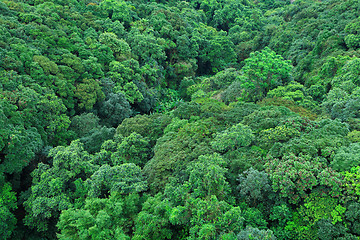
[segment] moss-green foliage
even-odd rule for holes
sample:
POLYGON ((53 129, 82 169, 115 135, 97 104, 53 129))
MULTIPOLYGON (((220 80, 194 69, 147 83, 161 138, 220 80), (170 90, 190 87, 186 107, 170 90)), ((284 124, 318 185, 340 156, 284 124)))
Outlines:
POLYGON ((86 1, 80 0, 28 1, 0 0, 0 239, 189 239, 221 239, 357 239, 360 234, 359 180, 360 98, 360 0, 313 1, 309 0, 200 0, 171 1, 120 0, 86 1))

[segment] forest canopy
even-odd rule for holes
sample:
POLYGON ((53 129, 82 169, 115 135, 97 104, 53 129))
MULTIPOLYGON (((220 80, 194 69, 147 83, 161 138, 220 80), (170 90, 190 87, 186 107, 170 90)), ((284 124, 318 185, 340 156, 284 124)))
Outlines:
POLYGON ((186 0, 182 1, 146 0, 0 0, 0 240, 13 239, 90 239, 131 239, 135 240, 162 239, 213 240, 284 239, 357 240, 360 236, 360 0, 186 0))

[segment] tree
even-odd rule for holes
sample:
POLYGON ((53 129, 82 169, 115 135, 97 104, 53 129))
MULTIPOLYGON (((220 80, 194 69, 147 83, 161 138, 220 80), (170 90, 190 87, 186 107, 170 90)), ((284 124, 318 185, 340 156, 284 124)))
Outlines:
POLYGON ((74 95, 78 100, 78 106, 80 109, 84 109, 88 111, 92 109, 95 104, 104 100, 105 96, 100 87, 99 82, 93 79, 83 79, 82 83, 79 83, 76 87, 75 93, 74 95))
MULTIPOLYGON (((24 204, 27 213, 24 220, 26 225, 32 228, 36 228, 40 232, 46 232, 49 228, 53 229, 55 226, 61 211, 71 208, 76 201, 80 201, 84 199, 84 184, 81 177, 85 178, 89 177, 95 171, 97 167, 91 164, 91 156, 83 149, 83 145, 78 140, 72 142, 70 146, 65 147, 61 146, 51 149, 48 156, 53 158, 51 166, 43 163, 39 164, 32 174, 33 179, 31 189, 26 195, 26 200, 24 204)), ((50 235, 55 234, 55 232, 49 231, 50 235)))
MULTIPOLYGON (((118 39, 116 35, 114 33, 104 32, 106 33, 102 33, 99 37, 99 42, 109 47, 114 54, 115 59, 119 61, 127 60, 130 56, 131 51, 130 47, 125 40, 121 39, 118 39)), ((106 1, 104 2, 108 2, 110 1, 106 1)))
POLYGON ((212 147, 216 150, 220 152, 224 152, 228 150, 234 150, 235 148, 242 147, 246 147, 250 145, 254 139, 254 134, 253 136, 252 131, 249 127, 239 123, 226 130, 223 132, 216 134, 216 135, 213 142, 211 142, 212 147))
POLYGON ((108 165, 103 165, 95 172, 92 175, 86 182, 89 187, 88 196, 92 198, 105 198, 109 195, 113 193, 127 194, 134 193, 139 193, 144 191, 147 189, 147 185, 142 176, 141 172, 141 168, 132 163, 126 163, 120 165, 111 167, 108 165))
POLYGON ((97 198, 87 198, 82 207, 78 209, 74 208, 62 211, 57 226, 60 230, 60 234, 58 234, 59 239, 115 239, 122 239, 126 240, 130 239, 130 235, 133 224, 133 220, 139 210, 140 199, 138 195, 134 194, 123 197, 119 194, 113 194, 108 198, 103 199, 97 198))
POLYGON ((335 197, 339 196, 341 192, 341 188, 343 184, 343 179, 340 174, 322 166, 318 159, 312 159, 308 156, 302 156, 298 157, 292 154, 284 156, 282 160, 276 159, 271 160, 266 163, 266 171, 269 175, 269 177, 272 182, 272 186, 273 190, 279 192, 281 197, 287 197, 290 203, 298 203, 302 198, 306 198, 311 190, 315 187, 321 185, 327 188, 328 194, 335 197))
POLYGON ((263 200, 266 195, 269 192, 271 188, 269 183, 268 174, 264 172, 256 170, 256 169, 251 168, 241 173, 243 174, 239 174, 239 178, 238 179, 239 183, 238 187, 240 194, 241 197, 245 197, 248 202, 252 203, 252 205, 255 205, 255 202, 263 200))
POLYGON ((15 216, 11 211, 17 208, 17 204, 16 203, 17 199, 15 194, 16 193, 12 191, 12 189, 11 185, 7 182, 4 181, 2 173, 0 173, 0 231, 1 239, 5 240, 10 238, 16 226, 17 220, 15 216))
POLYGON ((353 143, 346 147, 344 146, 339 149, 336 153, 333 160, 330 165, 333 169, 340 171, 350 170, 353 167, 357 167, 360 163, 360 157, 358 153, 359 153, 360 149, 360 143, 353 143))
POLYGON ((172 206, 168 200, 163 200, 163 194, 159 193, 153 197, 149 197, 143 205, 142 210, 138 215, 136 219, 135 228, 133 239, 137 240, 154 239, 171 239, 174 234, 169 218, 169 216, 172 206))
POLYGON ((116 127, 126 118, 130 117, 132 113, 131 107, 124 94, 120 93, 110 93, 109 95, 104 102, 100 103, 98 108, 99 110, 99 115, 102 120, 105 124, 109 126, 116 127))
POLYGON ((249 58, 245 60, 245 66, 241 69, 243 73, 242 85, 244 89, 242 96, 245 100, 256 101, 260 100, 265 97, 268 91, 280 86, 287 84, 290 80, 290 74, 292 67, 290 61, 286 60, 281 56, 276 54, 275 52, 268 48, 266 48, 260 52, 251 53, 249 58))
POLYGON ((134 132, 129 136, 124 138, 121 143, 118 144, 117 150, 114 154, 116 155, 125 162, 129 163, 133 163, 141 167, 143 167, 146 163, 152 156, 152 150, 148 138, 143 137, 139 134, 138 134, 134 132))
POLYGON ((271 240, 275 240, 276 238, 271 230, 261 230, 257 228, 251 226, 247 226, 246 229, 242 230, 237 236, 237 239, 240 240, 258 240, 262 239, 271 240))
POLYGON ((154 146, 158 138, 159 138, 163 135, 165 127, 171 122, 171 118, 164 114, 157 113, 150 115, 137 115, 131 118, 124 119, 124 120, 117 128, 115 133, 120 134, 125 137, 129 136, 134 132, 140 134, 141 136, 145 136, 149 138, 151 146, 154 146))

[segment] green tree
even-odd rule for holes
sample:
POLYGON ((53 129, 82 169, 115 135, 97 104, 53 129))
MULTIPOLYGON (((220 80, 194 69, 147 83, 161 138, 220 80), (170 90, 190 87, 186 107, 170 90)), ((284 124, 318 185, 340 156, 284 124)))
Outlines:
POLYGON ((103 165, 95 172, 92 175, 86 182, 89 187, 88 196, 94 198, 104 198, 113 193, 127 194, 134 193, 139 193, 144 191, 147 189, 147 185, 142 176, 141 172, 141 168, 132 163, 127 163, 111 167, 108 165, 103 165))
POLYGON ((116 127, 126 118, 130 117, 132 113, 131 107, 124 94, 120 93, 110 93, 109 95, 104 102, 100 103, 98 108, 99 110, 99 116, 102 120, 102 122, 109 126, 116 127))
POLYGON ((276 54, 275 52, 268 48, 266 48, 260 52, 256 52, 251 54, 249 58, 245 60, 245 64, 242 69, 243 75, 242 85, 244 89, 244 91, 242 95, 245 100, 256 101, 260 100, 265 97, 268 91, 280 86, 287 84, 290 80, 290 74, 292 67, 290 61, 286 60, 281 56, 276 54))
POLYGON ((78 209, 74 208, 62 211, 57 226, 60 230, 60 234, 58 234, 59 239, 125 239, 130 239, 131 228, 133 224, 133 220, 139 210, 140 199, 138 195, 134 194, 123 197, 119 194, 113 194, 108 198, 103 199, 95 198, 87 198, 83 204, 84 206, 78 209))
MULTIPOLYGON (((109 47, 114 54, 115 59, 119 61, 126 60, 130 57, 131 51, 130 47, 125 40, 121 39, 117 39, 119 38, 114 33, 104 32, 106 33, 102 33, 99 37, 99 42, 109 47)), ((106 1, 104 2, 108 2, 110 1, 106 1)))
POLYGON ((78 140, 71 143, 71 145, 66 147, 61 146, 51 149, 48 156, 53 158, 51 166, 46 164, 40 163, 37 168, 33 171, 32 176, 33 177, 31 189, 26 195, 26 200, 24 203, 25 209, 27 213, 24 220, 26 225, 31 228, 35 228, 40 232, 47 232, 51 235, 55 234, 54 228, 61 211, 71 208, 75 202, 83 201, 85 196, 83 179, 82 181, 81 177, 85 178, 89 177, 96 170, 96 166, 91 164, 91 157, 83 148, 82 144, 78 140))
POLYGON ((341 188, 343 184, 343 179, 341 175, 331 169, 328 169, 322 166, 318 159, 312 159, 308 156, 304 156, 298 157, 294 155, 287 155, 289 156, 284 156, 282 160, 276 159, 271 160, 266 163, 266 171, 269 175, 269 177, 272 182, 273 191, 278 191, 282 197, 287 197, 290 203, 297 204, 302 198, 306 198, 311 190, 317 186, 321 185, 328 188, 327 190, 329 195, 338 197, 341 192, 341 188))
POLYGON ((117 150, 114 154, 125 162, 129 163, 133 163, 141 167, 143 167, 146 163, 153 156, 151 146, 148 139, 134 132, 129 136, 124 138, 118 145, 117 150))
POLYGON ((234 150, 235 148, 242 147, 246 147, 250 145, 254 139, 254 136, 250 127, 244 125, 240 123, 239 123, 226 130, 223 132, 216 134, 216 135, 213 142, 211 142, 212 147, 216 150, 220 152, 224 152, 228 150, 234 150))
POLYGON ((239 183, 238 187, 240 194, 241 197, 245 197, 246 200, 253 205, 254 205, 255 202, 263 200, 266 195, 271 189, 271 188, 269 180, 267 173, 251 168, 238 175, 240 176, 238 178, 239 183))
POLYGON ((333 169, 340 171, 350 170, 353 167, 357 167, 360 163, 360 157, 358 153, 359 153, 360 149, 360 143, 353 143, 346 147, 344 146, 339 149, 336 153, 333 160, 330 165, 333 169))
POLYGON ((17 208, 17 204, 16 203, 17 199, 16 197, 16 193, 12 191, 12 188, 10 184, 4 181, 3 176, 1 173, 0 178, 0 214, 0 223, 1 229, 0 231, 1 239, 5 240, 10 238, 16 226, 17 220, 15 216, 12 211, 17 208))
POLYGON ((75 93, 74 95, 78 100, 78 106, 80 109, 84 109, 88 111, 92 109, 95 104, 104 100, 105 96, 100 87, 99 82, 93 79, 83 79, 82 83, 79 83, 76 87, 75 93))

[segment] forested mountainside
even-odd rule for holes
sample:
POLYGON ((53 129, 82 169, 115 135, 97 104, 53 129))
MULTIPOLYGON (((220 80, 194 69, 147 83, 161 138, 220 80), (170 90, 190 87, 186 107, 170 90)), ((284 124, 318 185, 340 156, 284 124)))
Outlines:
POLYGON ((184 1, 108 0, 0 0, 0 239, 124 240, 199 239, 241 240, 246 239, 351 240, 360 238, 360 0, 188 0, 184 1))

